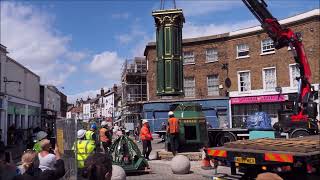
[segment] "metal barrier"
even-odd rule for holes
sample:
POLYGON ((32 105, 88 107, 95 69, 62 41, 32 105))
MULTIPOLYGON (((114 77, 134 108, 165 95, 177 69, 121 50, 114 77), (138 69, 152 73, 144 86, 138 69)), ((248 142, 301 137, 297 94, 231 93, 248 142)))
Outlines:
POLYGON ((78 123, 77 120, 71 119, 58 119, 56 122, 56 138, 59 149, 62 155, 62 159, 64 160, 66 173, 63 179, 68 180, 78 179, 77 178, 77 163, 75 154, 73 148, 74 143, 76 140, 78 127, 78 123))

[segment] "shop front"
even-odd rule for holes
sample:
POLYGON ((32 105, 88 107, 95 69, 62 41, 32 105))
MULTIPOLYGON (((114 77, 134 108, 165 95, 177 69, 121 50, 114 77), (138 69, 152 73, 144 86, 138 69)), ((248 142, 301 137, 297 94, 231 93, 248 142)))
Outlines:
POLYGON ((12 102, 8 102, 7 113, 7 138, 8 136, 7 143, 9 145, 14 145, 21 141, 27 141, 32 135, 32 130, 36 127, 39 122, 40 118, 40 107, 35 107, 28 105, 17 103, 12 102))
POLYGON ((279 110, 282 110, 287 107, 292 107, 294 98, 295 96, 291 94, 286 94, 288 95, 268 95, 260 96, 240 97, 236 97, 230 98, 231 109, 232 115, 232 127, 235 128, 246 128, 246 121, 247 117, 255 113, 256 112, 267 112, 270 117, 272 121, 272 124, 278 121, 278 114, 279 110))

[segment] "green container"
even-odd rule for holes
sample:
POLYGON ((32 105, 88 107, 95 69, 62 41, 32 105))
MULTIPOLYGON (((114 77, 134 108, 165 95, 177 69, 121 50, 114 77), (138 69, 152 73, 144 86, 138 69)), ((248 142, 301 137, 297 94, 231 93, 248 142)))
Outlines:
POLYGON ((179 143, 180 147, 185 147, 189 150, 197 150, 202 147, 207 145, 208 143, 208 136, 206 123, 206 119, 202 111, 202 108, 200 104, 196 103, 181 103, 175 108, 174 113, 175 117, 179 119, 179 143))
POLYGON ((182 47, 182 28, 185 21, 182 10, 180 9, 172 9, 168 10, 158 10, 153 12, 152 14, 154 18, 156 27, 156 44, 157 56, 156 60, 157 70, 157 95, 162 96, 171 95, 183 95, 183 70, 182 47))

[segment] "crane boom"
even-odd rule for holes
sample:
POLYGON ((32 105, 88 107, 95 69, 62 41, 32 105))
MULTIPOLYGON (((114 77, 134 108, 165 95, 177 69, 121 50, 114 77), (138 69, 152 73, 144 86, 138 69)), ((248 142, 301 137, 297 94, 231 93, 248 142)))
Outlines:
POLYGON ((273 41, 276 49, 279 49, 283 47, 290 47, 291 51, 300 71, 300 77, 296 78, 299 81, 298 86, 298 96, 295 103, 294 113, 291 117, 291 121, 307 121, 309 117, 308 116, 308 107, 311 100, 312 93, 311 78, 311 71, 306 54, 304 50, 300 33, 295 33, 289 28, 282 27, 276 18, 274 18, 267 8, 267 4, 262 0, 242 0, 243 2, 253 14, 261 24, 261 26, 266 32, 273 41))

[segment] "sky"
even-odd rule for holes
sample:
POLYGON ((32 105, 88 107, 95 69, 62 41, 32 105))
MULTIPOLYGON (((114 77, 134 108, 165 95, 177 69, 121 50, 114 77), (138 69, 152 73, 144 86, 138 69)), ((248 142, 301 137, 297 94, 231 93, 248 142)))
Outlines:
MULTIPOLYGON (((8 48, 8 55, 40 76, 42 84, 52 84, 68 96, 68 102, 73 102, 78 98, 94 97, 102 87, 106 89, 120 83, 121 69, 122 65, 126 59, 131 59, 137 56, 143 56, 143 52, 147 43, 155 40, 155 29, 152 11, 160 9, 160 0, 70 0, 66 1, 58 0, 51 0, 7 1, 0 0, 0 26, 0 43, 8 48)), ((186 21, 183 28, 183 38, 187 38, 218 34, 258 25, 260 24, 240 0, 176 0, 176 6, 183 10, 186 21)), ((265 0, 271 13, 279 20, 291 16, 311 10, 319 7, 319 0, 265 0)), ((165 8, 173 8, 173 0, 165 0, 165 8)))

